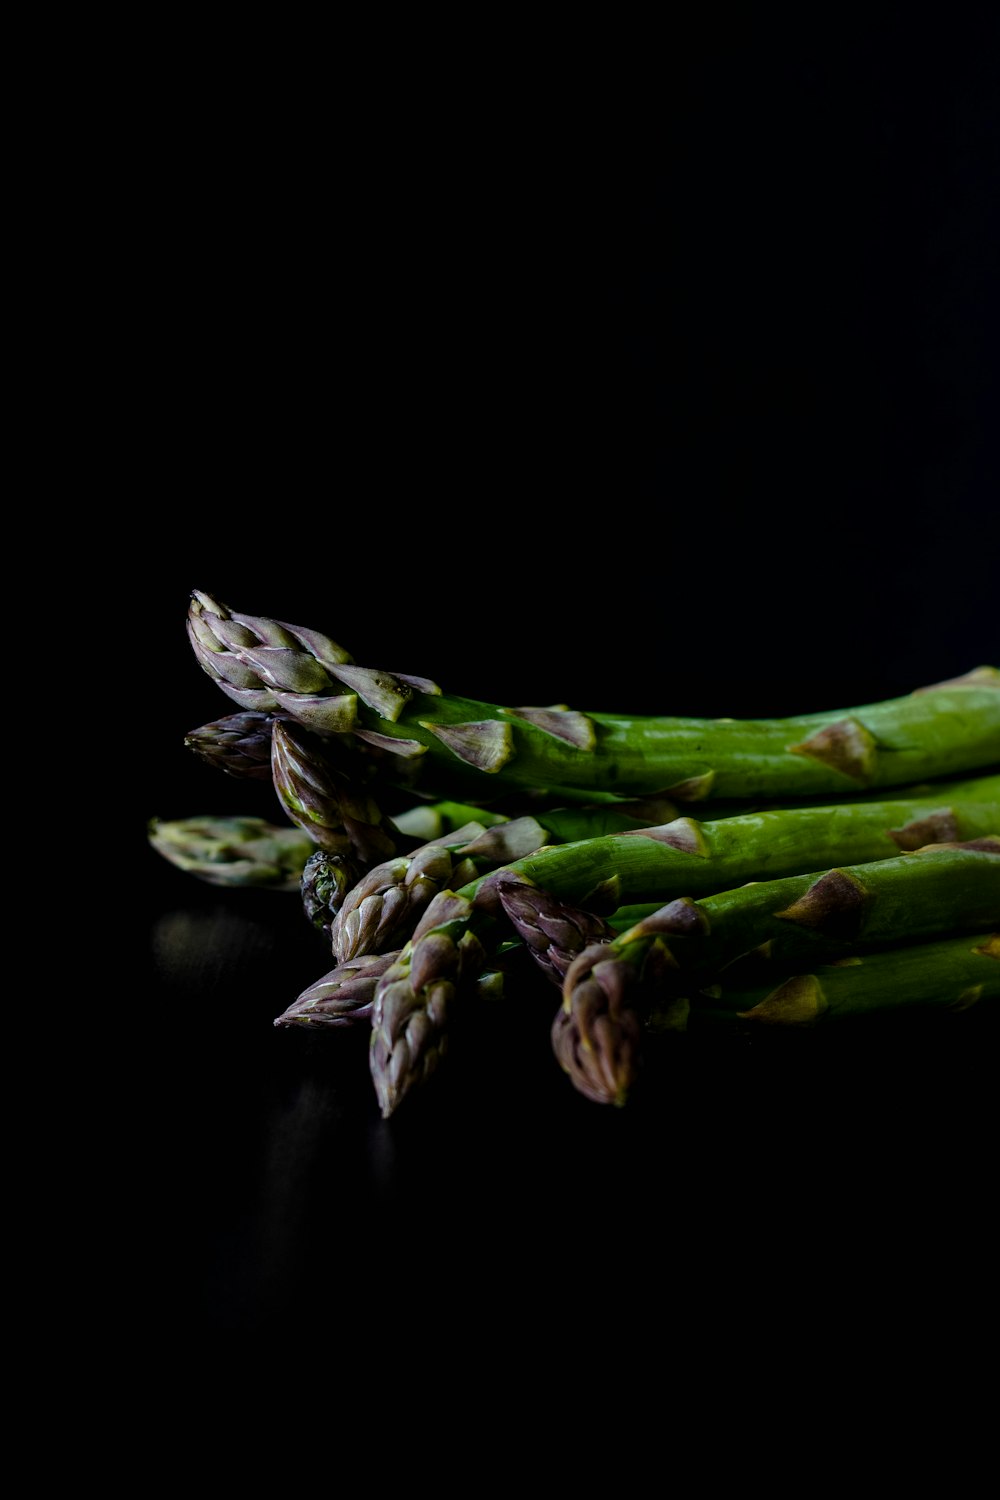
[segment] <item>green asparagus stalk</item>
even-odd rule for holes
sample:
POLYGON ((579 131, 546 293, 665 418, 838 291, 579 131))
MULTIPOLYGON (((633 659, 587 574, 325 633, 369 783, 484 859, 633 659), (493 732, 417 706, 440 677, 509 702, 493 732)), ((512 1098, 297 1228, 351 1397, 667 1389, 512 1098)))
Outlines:
MULTIPOLYGON (((646 1017, 658 1006, 661 1018, 669 1005, 714 980, 725 982, 730 965, 751 953, 777 972, 802 963, 826 962, 964 930, 984 931, 1000 917, 1000 836, 991 835, 964 843, 943 843, 892 858, 767 881, 755 881, 696 900, 681 897, 660 908, 606 942, 590 944, 570 963, 563 981, 562 1002, 550 1033, 557 1059, 576 1087, 596 1101, 623 1105, 635 1081, 641 1062, 640 1040, 646 1017)), ((521 889, 522 901, 530 902, 530 891, 521 889)))
POLYGON ((213 885, 231 887, 254 887, 282 891, 298 890, 306 861, 316 845, 297 828, 277 826, 259 817, 241 816, 227 817, 197 816, 179 820, 150 819, 147 836, 152 847, 173 865, 213 885))
POLYGON ((233 612, 207 594, 195 592, 188 613, 188 632, 197 660, 220 688, 246 711, 288 714, 306 727, 326 735, 351 734, 404 763, 408 779, 451 796, 457 775, 561 792, 566 801, 609 793, 615 796, 664 795, 679 800, 856 796, 861 790, 900 787, 930 778, 952 778, 1000 764, 1000 669, 982 666, 948 683, 877 703, 779 719, 744 720, 622 715, 574 711, 564 707, 509 707, 447 694, 429 679, 360 667, 342 647, 324 634, 286 623, 233 612))
POLYGON ((963 1010, 980 1000, 1000 997, 1000 934, 980 933, 921 942, 836 960, 787 977, 778 984, 745 990, 716 986, 709 995, 659 997, 644 1025, 634 1002, 636 969, 628 963, 593 968, 588 996, 581 987, 577 1013, 582 1025, 561 1007, 553 1026, 552 1039, 557 1059, 579 1093, 597 1103, 623 1105, 638 1074, 645 1031, 682 1032, 716 1025, 802 1027, 850 1016, 876 1015, 918 1006, 963 1010))
POLYGON ((965 934, 881 950, 810 967, 783 979, 779 984, 742 990, 723 987, 715 995, 691 997, 689 1026, 718 1020, 739 1021, 754 1026, 801 1027, 922 1006, 962 1012, 978 1002, 1000 999, 1000 929, 975 934, 965 934))
POLYGON ((267 780, 271 779, 271 737, 272 715, 259 712, 240 712, 206 724, 189 732, 185 737, 185 746, 210 765, 237 778, 267 780))
MULTIPOLYGON (((898 881, 897 872, 909 872, 899 900, 909 902, 919 887, 904 856, 867 866, 868 875, 858 886, 843 872, 828 872, 806 906, 799 908, 795 891, 804 895, 814 875, 793 876, 784 881, 749 882, 732 891, 694 901, 682 897, 666 906, 655 901, 622 906, 605 916, 560 900, 522 877, 506 876, 497 890, 505 913, 543 972, 560 986, 569 966, 588 945, 610 942, 617 953, 629 944, 655 940, 670 949, 672 969, 686 975, 699 963, 713 971, 749 953, 762 957, 784 957, 789 948, 789 925, 775 916, 782 904, 798 925, 793 939, 815 947, 855 931, 868 930, 868 899, 861 890, 898 881)), ((1000 849, 996 835, 963 843, 927 844, 918 853, 965 850, 989 853, 1000 849)), ((1000 907, 1000 869, 996 869, 972 891, 1000 907)), ((974 924, 991 917, 973 902, 966 913, 974 924)), ((879 915, 884 918, 886 897, 880 897, 879 915)), ((965 900, 961 887, 951 887, 959 900, 965 900)))
POLYGON ((491 923, 504 915, 498 888, 512 876, 523 877, 564 900, 587 908, 597 895, 615 905, 711 894, 744 881, 802 873, 843 863, 859 864, 895 856, 919 833, 919 843, 980 837, 1000 829, 1000 776, 985 776, 936 788, 936 795, 774 810, 703 822, 688 817, 626 833, 549 846, 481 877, 455 892, 443 891, 432 900, 398 958, 379 982, 374 1008, 370 1066, 383 1117, 389 1117, 410 1090, 430 1077, 440 1059, 450 1011, 482 948, 491 923))

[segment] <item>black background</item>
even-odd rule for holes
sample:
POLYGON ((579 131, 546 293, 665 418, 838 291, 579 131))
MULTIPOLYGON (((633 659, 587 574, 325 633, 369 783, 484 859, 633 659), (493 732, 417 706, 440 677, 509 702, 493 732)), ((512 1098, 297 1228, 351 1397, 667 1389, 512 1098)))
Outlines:
POLYGON ((648 711, 770 713, 870 700, 967 667, 990 652, 996 483, 994 320, 996 120, 990 62, 995 26, 971 18, 935 32, 876 15, 860 33, 815 23, 796 39, 775 23, 688 27, 667 51, 659 88, 636 78, 635 99, 598 85, 506 93, 498 81, 375 97, 350 136, 315 140, 302 122, 227 106, 169 120, 148 160, 131 336, 138 365, 126 428, 142 464, 141 541, 149 650, 169 704, 156 745, 217 702, 192 673, 181 629, 189 589, 206 588, 235 607, 323 627, 363 661, 429 675, 468 695, 648 711))
MULTIPOLYGON (((962 1036, 916 1023, 845 1042, 818 1036, 744 1048, 673 1048, 624 1112, 578 1099, 547 1053, 548 992, 523 1009, 521 1042, 478 1030, 425 1097, 381 1123, 357 1039, 274 1031, 270 1020, 328 966, 288 898, 210 891, 171 869, 145 848, 146 818, 273 808, 267 794, 212 773, 182 748, 184 732, 229 710, 188 649, 183 622, 191 588, 207 589, 232 607, 326 630, 363 663, 427 676, 468 697, 633 712, 763 716, 873 701, 997 659, 995 287, 995 24, 975 15, 933 31, 889 8, 860 28, 692 25, 651 61, 641 36, 628 66, 544 71, 419 73, 404 91, 370 63, 352 101, 273 103, 237 79, 224 109, 177 99, 147 147, 135 201, 123 359, 124 421, 136 476, 134 558, 144 603, 133 702, 141 704, 143 763, 133 815, 141 900, 152 908, 154 1030, 147 1170, 156 1232, 201 1338, 284 1333, 352 1312, 355 1346, 407 1343, 409 1280, 467 1287, 472 1322, 509 1314, 511 1280, 541 1292, 575 1264, 581 1279, 683 1288, 699 1266, 789 1289, 855 1260, 859 1236, 909 1241, 931 1223, 969 1244, 982 1198, 986 1018, 971 1013, 962 1036), (398 1281, 401 1306, 368 1313, 376 1266, 398 1281)), ((585 1344, 593 1307, 563 1322, 585 1344)))

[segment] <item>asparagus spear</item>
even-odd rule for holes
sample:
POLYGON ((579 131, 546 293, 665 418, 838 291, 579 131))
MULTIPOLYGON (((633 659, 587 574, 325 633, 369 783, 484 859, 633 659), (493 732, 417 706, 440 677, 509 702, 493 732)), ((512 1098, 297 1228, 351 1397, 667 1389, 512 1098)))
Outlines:
POLYGON ((272 715, 260 712, 240 712, 203 725, 185 735, 185 745, 209 764, 237 778, 267 780, 271 779, 271 737, 272 715))
MULTIPOLYGON (((511 875, 498 883, 497 893, 504 912, 540 969, 554 983, 561 987, 569 966, 582 951, 594 945, 610 943, 616 932, 611 919, 553 896, 522 877, 511 875)), ((656 903, 636 908, 643 915, 650 914, 656 907, 656 903)))
POLYGON ((392 952, 380 954, 365 954, 339 964, 304 990, 274 1022, 275 1026, 307 1026, 314 1029, 348 1027, 370 1019, 376 983, 397 955, 392 952))
MULTIPOLYGON (((879 950, 814 966, 810 970, 790 975, 777 984, 744 990, 715 985, 710 993, 657 999, 644 1027, 658 1031, 685 1031, 716 1025, 802 1027, 846 1017, 870 1016, 922 1005, 961 1011, 981 1000, 1000 997, 1000 933, 955 936, 879 950)), ((582 1027, 562 1008, 557 1015, 551 1036, 557 1059, 580 1093, 597 1103, 623 1105, 638 1073, 644 1026, 634 1002, 637 969, 628 964, 610 965, 605 975, 595 966, 590 982, 594 988, 582 1027)))
MULTIPOLYGON (((588 944, 607 943, 618 953, 631 943, 654 940, 670 948, 671 963, 687 975, 699 961, 708 969, 717 969, 749 952, 766 957, 783 956, 788 949, 788 927, 774 916, 782 902, 794 912, 797 891, 804 893, 816 875, 793 876, 784 881, 748 882, 734 890, 694 901, 682 897, 666 906, 656 901, 621 906, 606 916, 563 901, 520 876, 505 877, 498 892, 505 913, 543 972, 561 986, 568 968, 588 944)), ((829 879, 803 909, 798 937, 814 945, 828 941, 866 921, 866 901, 857 885, 829 871, 829 879)), ((904 860, 886 859, 868 867, 862 886, 879 886, 897 878, 893 872, 909 869, 904 860)), ((978 840, 924 846, 918 853, 958 850, 996 852, 1000 846, 995 835, 978 840)), ((1000 869, 972 892, 1000 903, 994 883, 1000 876, 1000 869)), ((975 904, 967 911, 971 921, 980 922, 984 915, 975 904)), ((914 880, 902 889, 901 900, 912 900, 914 880)))
MULTIPOLYGON (((550 1034, 557 1058, 575 1086, 597 1102, 623 1104, 635 1080, 641 1059, 639 1043, 645 1019, 657 1005, 662 1022, 665 1007, 716 978, 726 983, 727 966, 751 952, 775 969, 836 959, 967 929, 985 931, 1000 915, 1000 836, 992 835, 962 843, 943 843, 892 858, 766 881, 756 881, 695 900, 681 897, 654 911, 607 942, 588 945, 570 963, 563 982, 562 1001, 550 1034)), ((522 888, 521 901, 530 902, 530 892, 522 888)))
POLYGON ((770 720, 703 719, 576 712, 564 707, 507 707, 445 693, 428 679, 360 667, 342 647, 323 634, 286 623, 233 612, 207 594, 195 592, 188 613, 188 634, 197 659, 221 689, 247 711, 282 712, 322 734, 351 734, 406 764, 406 776, 450 796, 460 771, 510 784, 558 789, 568 802, 576 796, 661 794, 685 801, 710 798, 855 796, 861 790, 904 786, 927 778, 956 776, 1000 764, 1000 669, 984 665, 951 682, 878 703, 770 720))
POLYGON ((389 1117, 412 1087, 425 1080, 437 1066, 452 1004, 483 950, 481 936, 503 911, 498 888, 512 876, 523 876, 562 899, 586 907, 597 892, 615 904, 709 894, 750 879, 779 877, 842 863, 864 863, 896 855, 919 824, 923 842, 957 836, 964 841, 1000 828, 1000 776, 982 777, 938 788, 935 795, 774 810, 703 822, 688 817, 626 833, 549 846, 475 880, 456 892, 442 892, 432 900, 396 961, 379 981, 374 1008, 370 1066, 383 1117, 389 1117))
POLYGON ((257 887, 283 891, 298 890, 305 863, 315 846, 298 828, 277 826, 259 817, 242 816, 226 817, 198 816, 179 820, 151 819, 148 826, 148 841, 156 851, 177 867, 211 884, 230 887, 257 887))
MULTIPOLYGON (((314 1030, 353 1027, 370 1022, 377 981, 396 958, 396 951, 380 954, 366 954, 339 964, 305 989, 273 1023, 277 1027, 300 1026, 314 1030)), ((503 954, 497 954, 494 966, 484 970, 476 979, 477 991, 494 1000, 501 993, 505 968, 503 954)))
POLYGON ((740 1021, 757 1026, 807 1026, 919 1006, 932 1006, 961 1012, 982 1001, 1000 999, 1000 930, 994 928, 975 935, 965 934, 875 951, 798 971, 776 985, 740 990, 723 987, 717 995, 691 997, 690 1024, 718 1020, 740 1021))

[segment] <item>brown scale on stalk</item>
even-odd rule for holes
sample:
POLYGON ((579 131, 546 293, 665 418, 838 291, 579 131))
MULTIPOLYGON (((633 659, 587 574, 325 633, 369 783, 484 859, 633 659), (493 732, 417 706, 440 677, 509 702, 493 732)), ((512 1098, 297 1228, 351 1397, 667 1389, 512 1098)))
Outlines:
POLYGON ((646 837, 670 846, 682 852, 701 857, 709 857, 710 851, 697 820, 687 817, 680 817, 669 823, 654 827, 625 830, 621 836, 646 837))
POLYGON ((498 772, 515 753, 511 726, 494 719, 471 723, 442 725, 420 719, 420 726, 431 733, 457 757, 477 769, 489 773, 498 772))
POLYGON ((663 796, 682 802, 695 802, 708 799, 717 775, 713 770, 702 774, 682 780, 664 789, 663 796))
POLYGON ((808 756, 861 783, 869 782, 875 774, 878 753, 876 741, 870 732, 859 720, 848 717, 824 727, 799 744, 788 747, 791 753, 808 756))
POLYGON ((850 939, 860 935, 872 898, 860 880, 841 870, 834 869, 825 874, 812 884, 804 895, 788 907, 774 913, 775 918, 792 922, 833 938, 850 939))
POLYGON ((915 819, 899 828, 886 831, 901 850, 914 853, 925 846, 934 844, 953 843, 959 839, 959 828, 954 812, 949 808, 943 808, 920 819, 915 819))
POLYGON ((656 911, 643 918, 629 931, 633 934, 686 936, 693 935, 705 936, 712 930, 708 916, 695 901, 687 897, 674 899, 656 911))
POLYGON ((585 714, 568 709, 565 705, 555 705, 550 707, 540 708, 524 707, 503 709, 505 713, 524 720, 539 729, 583 751, 593 751, 597 742, 596 729, 592 720, 585 714))
MULTIPOLYGON (((453 724, 439 724, 426 720, 418 721, 421 727, 431 733, 457 757, 477 769, 489 773, 496 773, 517 754, 512 725, 497 719, 484 720, 453 724)), ((503 708, 502 713, 519 719, 583 752, 594 751, 597 741, 595 724, 588 716, 560 705, 548 707, 503 708)))
POLYGON ((797 975, 788 979, 763 1000, 749 1010, 737 1013, 741 1019, 750 1019, 766 1023, 789 1024, 807 1024, 817 1020, 829 1008, 819 981, 814 975, 797 975))

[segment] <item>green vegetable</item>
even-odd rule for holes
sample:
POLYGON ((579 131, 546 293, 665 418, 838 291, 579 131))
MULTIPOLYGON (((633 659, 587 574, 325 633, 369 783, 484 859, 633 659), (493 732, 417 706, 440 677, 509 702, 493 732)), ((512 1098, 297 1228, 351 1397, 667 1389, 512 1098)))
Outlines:
POLYGON ((803 963, 828 962, 962 930, 985 931, 1000 918, 1000 835, 965 843, 933 845, 898 857, 743 885, 696 900, 679 898, 646 916, 607 942, 590 944, 571 961, 563 980, 562 1003, 552 1026, 552 1043, 558 1060, 576 1087, 592 1099, 619 1105, 625 1102, 640 1067, 642 1030, 651 1012, 678 1014, 670 1002, 714 981, 739 984, 733 973, 749 955, 755 966, 778 972, 803 963))
POLYGON ((779 719, 741 720, 619 715, 554 707, 509 707, 447 694, 429 679, 361 667, 334 641, 319 632, 261 617, 237 614, 204 593, 194 593, 188 615, 188 633, 198 661, 220 688, 246 711, 286 713, 307 728, 326 735, 352 735, 397 764, 396 773, 407 782, 444 797, 454 795, 458 782, 506 784, 562 792, 565 801, 656 794, 682 801, 724 798, 851 797, 866 789, 899 787, 929 778, 952 777, 1000 764, 1000 669, 984 665, 953 681, 883 702, 779 719))
POLYGON ((883 950, 820 965, 790 975, 776 985, 740 989, 721 986, 710 996, 692 997, 690 1023, 713 1020, 740 1021, 753 1026, 797 1027, 817 1025, 920 1006, 962 1011, 980 1002, 1000 999, 1000 929, 975 935, 967 934, 883 950))
POLYGON ((596 896, 611 905, 710 894, 746 880, 769 878, 892 857, 911 841, 918 826, 922 844, 929 829, 970 840, 1000 828, 1000 777, 980 777, 938 789, 936 795, 774 810, 703 822, 684 817, 660 826, 548 847, 483 876, 455 892, 442 892, 431 901, 410 939, 380 981, 374 1005, 370 1066, 383 1117, 388 1117, 412 1088, 428 1079, 440 1060, 450 1009, 470 973, 485 960, 484 937, 503 910, 498 887, 512 875, 523 878, 576 905, 586 907, 596 896))

